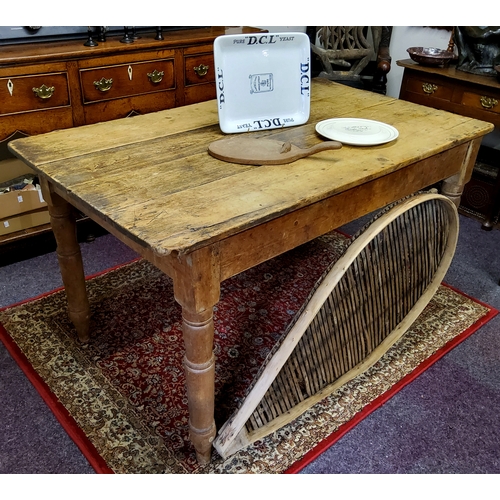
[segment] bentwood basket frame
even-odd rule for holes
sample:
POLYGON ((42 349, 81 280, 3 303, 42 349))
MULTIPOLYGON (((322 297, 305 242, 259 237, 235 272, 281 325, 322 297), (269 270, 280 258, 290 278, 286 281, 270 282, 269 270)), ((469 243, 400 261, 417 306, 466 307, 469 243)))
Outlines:
POLYGON ((214 443, 216 450, 224 458, 275 431, 296 418, 309 408, 376 363, 404 334, 434 296, 453 258, 458 238, 458 213, 455 204, 444 196, 431 192, 417 194, 387 207, 353 239, 339 260, 330 266, 317 283, 306 302, 266 360, 239 407, 222 427, 214 443))

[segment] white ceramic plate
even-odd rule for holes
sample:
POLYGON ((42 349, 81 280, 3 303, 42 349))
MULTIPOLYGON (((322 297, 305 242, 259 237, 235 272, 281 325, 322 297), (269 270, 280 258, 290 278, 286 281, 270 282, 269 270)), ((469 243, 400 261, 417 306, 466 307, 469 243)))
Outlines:
POLYGON ((330 119, 319 122, 316 126, 316 131, 323 136, 331 140, 339 141, 347 145, 369 146, 383 144, 391 141, 397 138, 399 134, 398 130, 392 126, 385 123, 367 119, 349 118, 337 118, 335 119, 330 119))
POLYGON ((310 107, 310 45, 308 36, 304 33, 288 32, 286 33, 271 33, 228 35, 217 37, 214 42, 214 50, 219 122, 222 131, 226 133, 235 133, 287 127, 303 124, 309 119, 310 107))

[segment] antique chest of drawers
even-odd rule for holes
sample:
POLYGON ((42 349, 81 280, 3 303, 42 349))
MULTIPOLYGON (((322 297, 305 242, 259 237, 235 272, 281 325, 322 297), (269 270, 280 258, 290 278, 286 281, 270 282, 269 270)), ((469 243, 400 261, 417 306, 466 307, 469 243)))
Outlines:
MULTIPOLYGON (((494 123, 497 131, 500 127, 500 82, 494 77, 471 74, 458 70, 452 64, 448 67, 425 67, 411 60, 397 61, 397 65, 404 68, 403 78, 399 97, 404 100, 494 123)), ((490 229, 498 225, 500 210, 500 151, 482 146, 472 177, 465 187, 460 208, 462 213, 481 220, 483 229, 490 229)))
POLYGON ((436 108, 441 109, 491 122, 497 127, 500 127, 500 82, 493 77, 476 75, 457 70, 455 66, 440 68, 422 66, 410 60, 397 61, 398 65, 405 68, 399 97, 402 99, 436 108))

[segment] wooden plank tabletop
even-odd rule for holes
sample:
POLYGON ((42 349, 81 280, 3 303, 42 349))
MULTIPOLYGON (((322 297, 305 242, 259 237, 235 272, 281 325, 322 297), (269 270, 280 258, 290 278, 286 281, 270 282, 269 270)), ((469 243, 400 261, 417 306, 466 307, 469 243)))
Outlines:
POLYGON ((354 89, 324 80, 315 80, 312 89, 310 120, 305 125, 252 134, 256 137, 268 136, 278 140, 290 141, 298 147, 309 147, 324 140, 314 131, 317 121, 338 117, 352 117, 379 120, 394 126, 400 131, 398 139, 388 144, 369 147, 345 146, 339 150, 322 152, 287 165, 249 166, 228 163, 211 157, 207 152, 209 143, 225 136, 219 129, 216 100, 154 113, 43 134, 10 142, 10 150, 37 171, 49 177, 59 193, 88 215, 103 219, 140 244, 160 255, 176 252, 187 252, 331 196, 493 131, 491 124, 384 96, 354 89))

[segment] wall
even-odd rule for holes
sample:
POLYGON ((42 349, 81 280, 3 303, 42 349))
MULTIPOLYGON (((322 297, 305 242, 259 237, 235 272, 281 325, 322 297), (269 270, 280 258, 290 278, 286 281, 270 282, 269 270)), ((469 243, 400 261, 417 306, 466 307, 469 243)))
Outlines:
POLYGON ((392 60, 391 70, 388 76, 387 95, 398 98, 403 74, 403 69, 396 65, 396 60, 408 59, 407 47, 433 47, 443 49, 447 49, 451 33, 445 30, 421 27, 394 26, 391 38, 390 47, 390 52, 392 60))

